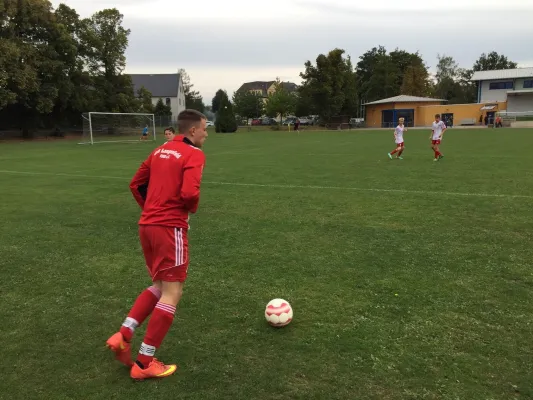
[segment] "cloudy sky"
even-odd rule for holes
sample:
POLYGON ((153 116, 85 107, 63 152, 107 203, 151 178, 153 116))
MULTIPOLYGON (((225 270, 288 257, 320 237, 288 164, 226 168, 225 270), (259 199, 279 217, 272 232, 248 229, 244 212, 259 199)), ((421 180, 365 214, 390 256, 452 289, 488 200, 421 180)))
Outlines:
MULTIPOLYGON (((470 67, 481 53, 495 50, 506 55, 521 66, 533 66, 532 26, 533 2, 529 0, 374 0, 367 2, 351 0, 205 0, 201 2, 168 0, 63 0, 68 5, 76 9, 83 18, 101 9, 115 7, 124 14, 124 27, 131 29, 127 54, 127 73, 172 73, 183 67, 187 70, 195 87, 209 104, 217 89, 224 88, 231 95, 243 82, 257 80, 272 80, 277 77, 297 83, 305 62, 336 47, 345 49, 355 63, 361 54, 375 46, 384 45, 389 51, 397 47, 414 52, 418 50, 433 71, 438 54, 452 55, 462 67, 470 67)), ((57 6, 61 1, 53 0, 52 5, 57 6)))

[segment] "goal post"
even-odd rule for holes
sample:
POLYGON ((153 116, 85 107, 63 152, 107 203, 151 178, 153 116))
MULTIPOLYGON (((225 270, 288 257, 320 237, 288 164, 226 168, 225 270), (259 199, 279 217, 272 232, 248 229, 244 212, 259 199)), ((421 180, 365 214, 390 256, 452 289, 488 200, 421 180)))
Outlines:
POLYGON ((154 114, 138 113, 117 113, 95 112, 82 113, 83 125, 83 132, 80 144, 114 143, 125 142, 156 141, 156 136, 155 118, 154 114))

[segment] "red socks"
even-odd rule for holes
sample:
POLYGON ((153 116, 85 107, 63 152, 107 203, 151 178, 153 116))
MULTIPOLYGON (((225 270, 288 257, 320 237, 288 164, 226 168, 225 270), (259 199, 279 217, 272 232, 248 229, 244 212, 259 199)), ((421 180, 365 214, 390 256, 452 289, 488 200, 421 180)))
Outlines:
POLYGON ((439 151, 435 151, 435 158, 437 159, 441 154, 439 151))
POLYGON ((398 150, 396 149, 394 150, 390 153, 391 155, 395 154, 398 150))
POLYGON ((147 331, 137 357, 137 361, 146 369, 152 361, 156 350, 162 344, 163 340, 171 326, 173 321, 176 308, 171 305, 159 302, 158 302, 153 311, 147 327, 147 331))
POLYGON ((160 290, 156 286, 151 286, 145 290, 139 295, 119 331, 127 342, 131 342, 135 328, 142 324, 143 322, 150 314, 154 309, 161 296, 160 290))

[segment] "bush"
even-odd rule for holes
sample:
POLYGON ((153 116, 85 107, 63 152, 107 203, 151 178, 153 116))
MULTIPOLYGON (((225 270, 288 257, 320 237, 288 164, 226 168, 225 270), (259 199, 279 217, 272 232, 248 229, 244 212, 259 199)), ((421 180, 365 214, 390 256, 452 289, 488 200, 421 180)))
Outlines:
POLYGON ((215 128, 215 132, 220 133, 231 133, 236 132, 238 127, 233 108, 232 104, 226 99, 222 99, 219 110, 216 115, 215 128))

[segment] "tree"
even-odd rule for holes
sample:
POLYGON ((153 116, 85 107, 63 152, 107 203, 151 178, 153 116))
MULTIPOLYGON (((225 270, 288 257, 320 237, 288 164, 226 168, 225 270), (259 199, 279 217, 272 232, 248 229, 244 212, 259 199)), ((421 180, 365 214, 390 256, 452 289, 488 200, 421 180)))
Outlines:
POLYGON ((297 117, 311 115, 315 113, 315 109, 312 102, 310 91, 307 86, 304 84, 299 87, 295 95, 296 97, 295 114, 297 117))
POLYGON ((194 109, 203 113, 205 109, 205 104, 204 106, 202 97, 198 91, 193 91, 193 85, 188 74, 184 69, 180 69, 179 72, 183 83, 183 87, 185 96, 186 107, 189 109, 194 109))
POLYGON ((429 94, 430 83, 427 67, 418 52, 412 53, 397 48, 388 54, 384 46, 378 46, 373 48, 362 55, 356 66, 358 93, 360 98, 366 101, 373 101, 402 94, 416 93, 421 96, 429 94))
POLYGON ((126 63, 125 52, 128 45, 128 37, 131 31, 122 27, 123 16, 116 8, 111 9, 105 9, 94 14, 89 18, 82 21, 81 38, 85 47, 87 66, 93 74, 102 76, 112 80, 117 76, 123 72, 126 63))
POLYGON ((310 61, 305 62, 305 72, 299 74, 304 81, 300 90, 300 97, 310 100, 312 110, 317 112, 323 119, 328 120, 333 116, 338 115, 343 112, 347 113, 352 109, 356 109, 357 99, 357 94, 356 81, 352 65, 349 57, 344 57, 345 51, 341 49, 334 49, 326 55, 320 54, 316 59, 316 66, 312 65, 310 61))
POLYGON ((270 117, 275 117, 280 116, 282 121, 284 116, 294 112, 296 104, 296 98, 294 94, 285 89, 282 83, 278 77, 274 85, 275 91, 270 94, 266 102, 265 109, 266 114, 270 117))
POLYGON ((127 47, 130 30, 122 27, 123 16, 117 9, 105 9, 94 14, 89 18, 81 21, 80 38, 86 66, 92 77, 92 84, 98 96, 95 102, 97 111, 124 112, 135 112, 138 108, 138 102, 136 101, 132 83, 129 77, 122 74, 126 63, 125 52, 127 47))
POLYGON ((457 76, 459 66, 451 56, 442 55, 438 55, 438 60, 436 76, 437 82, 447 79, 451 79, 454 80, 457 76))
POLYGON ((220 104, 223 98, 228 99, 228 96, 225 90, 219 89, 212 100, 212 112, 217 113, 220 108, 220 104))
POLYGON ((2 2, 0 32, 0 108, 12 105, 6 113, 13 119, 18 118, 26 134, 29 128, 37 126, 39 114, 44 113, 50 113, 53 109, 61 90, 65 87, 69 87, 68 76, 65 76, 66 64, 74 47, 72 38, 63 25, 56 23, 50 2, 39 0, 2 2))
POLYGON ((450 104, 459 104, 471 102, 475 100, 475 88, 470 81, 472 72, 469 70, 461 69, 451 56, 441 55, 443 56, 438 55, 438 59, 436 76, 435 95, 440 98, 448 100, 450 104))
MULTIPOLYGON (((149 91, 143 86, 137 90, 137 98, 139 99, 140 105, 139 112, 144 113, 154 113, 154 107, 152 103, 152 93, 149 91)), ((167 114, 157 114, 160 115, 169 115, 167 114)), ((161 97, 159 100, 160 100, 162 104, 162 100, 161 97)), ((169 109, 170 111, 170 107, 168 107, 169 109)))
POLYGON ((159 98, 153 111, 154 115, 159 116, 171 116, 172 114, 171 107, 164 104, 163 99, 159 98))
POLYGON ((223 96, 221 98, 220 107, 216 115, 217 115, 215 123, 215 131, 218 133, 231 133, 237 131, 237 124, 232 104, 227 97, 223 96))
POLYGON ((482 53, 479 59, 475 62, 473 67, 473 71, 484 71, 491 70, 508 69, 512 69, 517 68, 517 63, 510 61, 505 55, 501 55, 494 51, 493 51, 488 54, 482 53))
POLYGON ((415 96, 420 96, 425 97, 430 95, 431 89, 429 79, 429 74, 426 68, 423 64, 417 63, 416 62, 406 67, 403 77, 402 85, 400 90, 401 94, 415 96))
POLYGON ((234 108, 235 113, 242 117, 249 118, 259 117, 263 114, 264 106, 263 98, 259 95, 255 93, 244 90, 234 92, 233 100, 234 108))

